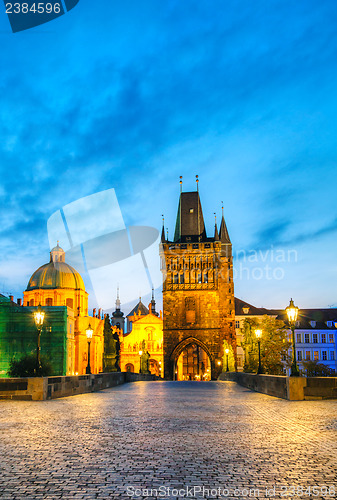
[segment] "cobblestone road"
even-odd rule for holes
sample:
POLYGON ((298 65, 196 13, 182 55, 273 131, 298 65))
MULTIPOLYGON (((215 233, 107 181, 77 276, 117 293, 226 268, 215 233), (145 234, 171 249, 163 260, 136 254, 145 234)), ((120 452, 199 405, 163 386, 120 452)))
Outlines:
POLYGON ((45 402, 0 402, 0 499, 115 498, 195 498, 280 498, 282 492, 285 498, 335 498, 337 454, 337 401, 288 402, 250 391, 231 382, 139 382, 100 392, 45 402))

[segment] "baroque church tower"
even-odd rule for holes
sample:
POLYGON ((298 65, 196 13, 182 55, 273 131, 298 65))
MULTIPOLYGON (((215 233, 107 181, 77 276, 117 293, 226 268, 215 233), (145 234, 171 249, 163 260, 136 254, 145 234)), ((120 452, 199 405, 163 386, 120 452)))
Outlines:
POLYGON ((161 266, 163 274, 163 332, 164 370, 165 378, 183 380, 201 380, 216 379, 224 368, 225 349, 229 349, 230 355, 236 357, 235 314, 232 251, 232 247, 223 214, 219 232, 215 221, 214 237, 207 237, 198 187, 198 175, 197 177, 197 192, 182 192, 182 180, 180 180, 181 190, 173 242, 166 239, 163 226, 161 242, 161 266))

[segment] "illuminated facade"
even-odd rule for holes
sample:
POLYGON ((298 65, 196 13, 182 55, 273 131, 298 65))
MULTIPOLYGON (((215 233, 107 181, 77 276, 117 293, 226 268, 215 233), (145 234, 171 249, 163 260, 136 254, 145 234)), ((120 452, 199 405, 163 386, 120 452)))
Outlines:
POLYGON ((194 192, 181 192, 178 209, 174 239, 170 241, 165 237, 164 226, 162 233, 161 258, 161 269, 163 273, 163 339, 165 378, 183 380, 216 379, 223 369, 224 351, 228 347, 236 368, 236 345, 232 247, 223 215, 219 233, 215 222, 214 237, 207 237, 198 189, 194 192))
MULTIPOLYGON (((41 353, 49 356, 54 369, 54 375, 60 375, 85 374, 88 362, 88 343, 86 331, 90 325, 93 331, 90 347, 90 364, 92 373, 100 373, 103 367, 104 333, 104 322, 100 315, 88 316, 88 296, 82 278, 79 273, 65 262, 65 252, 58 244, 50 251, 50 262, 42 266, 31 276, 27 288, 24 292, 24 301, 16 303, 11 298, 9 307, 4 301, 0 307, 4 325, 4 333, 14 328, 17 332, 17 340, 14 335, 7 335, 6 346, 8 353, 7 365, 13 356, 19 358, 21 354, 32 352, 36 347, 36 331, 33 318, 33 312, 40 303, 45 312, 45 319, 41 336, 41 353)), ((2 375, 6 372, 5 366, 2 375)))
POLYGON ((163 321, 161 313, 158 315, 155 310, 155 304, 153 297, 148 310, 140 300, 133 310, 127 316, 127 323, 130 331, 120 337, 121 342, 120 361, 121 371, 140 372, 141 357, 140 350, 144 356, 148 352, 149 367, 149 371, 158 376, 162 376, 163 358, 163 321))

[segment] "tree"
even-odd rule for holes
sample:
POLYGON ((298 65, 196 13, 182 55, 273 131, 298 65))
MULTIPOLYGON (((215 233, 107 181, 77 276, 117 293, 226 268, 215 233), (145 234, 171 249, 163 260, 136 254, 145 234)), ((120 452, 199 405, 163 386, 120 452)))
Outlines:
POLYGON ((331 376, 331 369, 327 366, 321 363, 320 363, 316 360, 309 360, 307 361, 303 361, 303 366, 306 371, 307 378, 308 377, 327 377, 331 376))
POLYGON ((261 362, 264 372, 268 374, 279 375, 283 374, 284 366, 290 366, 291 362, 291 357, 289 354, 289 349, 292 343, 288 340, 288 336, 284 322, 266 315, 260 320, 253 318, 247 318, 244 323, 243 330, 244 339, 242 344, 245 354, 244 372, 257 372, 258 366, 258 344, 255 332, 256 329, 262 329, 262 335, 260 340, 261 352, 261 362))
MULTIPOLYGON (((36 367, 37 363, 36 358, 36 353, 25 355, 19 359, 12 358, 10 362, 9 367, 7 374, 10 377, 17 377, 21 378, 30 377, 36 377, 36 367)), ((53 370, 52 366, 48 357, 41 355, 41 368, 39 376, 43 377, 45 376, 49 376, 53 374, 53 370)))

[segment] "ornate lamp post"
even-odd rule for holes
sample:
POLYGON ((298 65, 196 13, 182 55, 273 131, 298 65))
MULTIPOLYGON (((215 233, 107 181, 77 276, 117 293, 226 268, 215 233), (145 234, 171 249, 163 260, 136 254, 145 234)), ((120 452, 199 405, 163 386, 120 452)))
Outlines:
POLYGON ((142 373, 141 366, 141 359, 143 352, 141 349, 139 352, 140 362, 140 366, 139 373, 142 373))
POLYGON ((260 329, 256 329, 255 332, 256 338, 257 336, 258 346, 258 351, 259 361, 257 374, 262 374, 263 372, 261 362, 261 352, 260 348, 261 340, 260 341, 262 334, 262 330, 260 329))
POLYGON ((229 365, 228 363, 229 355, 229 349, 227 349, 229 348, 225 349, 226 357, 226 370, 228 373, 229 369, 229 365))
POLYGON ((33 312, 35 322, 37 329, 38 334, 37 339, 37 349, 36 370, 36 376, 39 376, 41 371, 40 349, 40 342, 41 332, 44 320, 45 314, 45 312, 41 309, 41 305, 40 303, 37 309, 34 313, 33 312))
POLYGON ((300 376, 299 371, 297 365, 296 359, 295 338, 295 324, 298 316, 299 308, 294 305, 293 299, 291 299, 289 305, 286 309, 287 317, 288 315, 288 320, 292 333, 293 356, 293 363, 292 361, 290 376, 300 376))
POLYGON ((88 361, 86 369, 86 374, 91 374, 90 357, 90 349, 91 341, 93 334, 93 330, 89 322, 89 325, 87 329, 86 328, 86 332, 88 347, 88 361))

